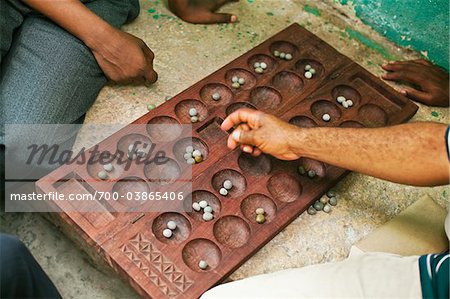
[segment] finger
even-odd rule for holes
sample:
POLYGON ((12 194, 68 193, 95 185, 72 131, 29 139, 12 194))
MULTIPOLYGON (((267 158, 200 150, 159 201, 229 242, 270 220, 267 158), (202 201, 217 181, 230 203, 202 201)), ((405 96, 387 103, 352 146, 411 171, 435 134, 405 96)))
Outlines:
POLYGON ((255 141, 254 138, 255 134, 255 130, 248 131, 244 131, 244 130, 237 128, 239 129, 234 130, 230 136, 236 144, 252 145, 251 146, 255 145, 255 141))
POLYGON ((402 81, 419 85, 424 82, 424 74, 419 68, 412 66, 407 66, 405 65, 401 67, 394 71, 389 72, 383 75, 382 76, 383 79, 393 81, 402 81))
POLYGON ((204 24, 227 23, 233 23, 237 21, 237 16, 231 14, 223 13, 215 13, 211 12, 207 12, 202 14, 199 14, 196 18, 195 23, 204 24))
POLYGON ((430 94, 413 88, 407 87, 406 87, 400 92, 409 98, 416 101, 421 102, 427 103, 431 101, 432 97, 430 94))
POLYGON ((253 150, 253 151, 252 155, 254 156, 258 156, 262 154, 262 152, 259 148, 255 147, 253 150))
POLYGON ((234 112, 227 117, 223 122, 221 126, 221 130, 227 131, 233 127, 242 123, 246 123, 250 125, 253 129, 260 125, 259 124, 262 113, 258 111, 251 109, 247 108, 243 108, 234 112))
POLYGON ((146 67, 144 70, 145 83, 147 86, 152 84, 156 82, 158 78, 158 74, 151 68, 150 67, 146 67))
POLYGON ((433 66, 433 65, 430 61, 423 59, 417 59, 412 61, 414 61, 414 62, 424 65, 429 66, 433 66))
POLYGON ((156 82, 158 78, 158 74, 154 71, 153 66, 154 54, 151 50, 145 43, 143 49, 147 64, 144 70, 144 76, 147 82, 151 84, 156 82))

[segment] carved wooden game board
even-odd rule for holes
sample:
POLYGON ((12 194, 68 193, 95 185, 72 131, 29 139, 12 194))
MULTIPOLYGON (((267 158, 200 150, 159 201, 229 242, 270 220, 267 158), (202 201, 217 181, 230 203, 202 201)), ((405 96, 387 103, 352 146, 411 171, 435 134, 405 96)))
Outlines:
MULTIPOLYGON (((132 123, 146 125, 140 133, 126 127, 101 143, 104 147, 113 149, 141 139, 157 143, 159 138, 168 134, 156 128, 153 124, 189 124, 188 109, 194 106, 200 114, 199 122, 192 125, 192 142, 195 147, 203 149, 204 161, 192 167, 192 197, 195 201, 206 199, 214 209, 214 220, 205 223, 197 212, 137 213, 117 213, 113 212, 95 213, 70 212, 53 215, 56 222, 94 258, 104 260, 144 298, 196 298, 213 286, 221 282, 342 178, 348 171, 324 163, 307 159, 285 162, 264 155, 256 158, 243 153, 238 149, 231 152, 226 146, 227 133, 220 130, 219 126, 226 116, 240 107, 249 107, 270 113, 301 127, 327 126, 346 127, 377 127, 405 122, 414 115, 418 107, 367 71, 297 24, 293 24, 282 31, 132 123), (169 240, 160 235, 167 220, 176 220, 179 231, 169 240), (224 179, 232 179, 234 187, 226 198, 218 193, 224 179), (314 179, 300 175, 296 170, 301 163, 307 170, 313 169, 317 175, 314 179), (258 224, 255 220, 255 210, 262 206, 266 212, 266 223, 258 224), (353 101, 353 107, 345 109, 335 101, 340 94, 353 101), (244 78, 246 82, 239 90, 231 87, 233 75, 244 78), (253 62, 266 62, 267 68, 263 74, 255 73, 253 62), (274 56, 275 50, 292 54, 293 60, 285 60, 274 56), (311 80, 304 77, 306 64, 317 70, 311 80), (208 269, 200 270, 198 264, 201 259, 208 261, 208 269), (212 94, 217 92, 222 95, 219 101, 212 100, 212 94), (331 116, 329 123, 322 120, 324 112, 331 116)), ((36 186, 40 192, 68 192, 91 193, 97 190, 147 190, 148 170, 136 168, 115 173, 108 184, 96 181, 94 169, 82 165, 61 167, 39 181, 36 186)), ((177 168, 184 162, 183 155, 186 144, 175 135, 167 153, 172 160, 167 167, 177 168)))

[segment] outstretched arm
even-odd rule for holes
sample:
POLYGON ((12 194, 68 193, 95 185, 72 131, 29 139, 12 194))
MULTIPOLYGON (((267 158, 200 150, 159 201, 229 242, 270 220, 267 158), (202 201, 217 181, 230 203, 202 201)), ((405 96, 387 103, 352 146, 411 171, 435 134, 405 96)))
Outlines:
POLYGON ((429 186, 449 184, 449 164, 445 141, 446 125, 428 122, 404 124, 390 127, 376 128, 299 128, 282 121, 271 115, 248 109, 241 109, 228 116, 222 124, 222 129, 227 130, 237 126, 228 139, 228 147, 234 148, 240 144, 244 151, 257 155, 262 152, 270 154, 281 159, 292 160, 304 157, 315 159, 337 166, 394 182, 419 186, 429 186))
POLYGON ((153 61, 154 55, 152 52, 142 40, 130 34, 121 31, 113 27, 87 8, 87 7, 78 0, 63 0, 53 1, 31 0, 24 0, 22 1, 37 11, 38 11, 81 40, 92 52, 100 67, 107 77, 115 82, 139 84, 144 83, 154 83, 157 79, 157 75, 153 68, 153 61))

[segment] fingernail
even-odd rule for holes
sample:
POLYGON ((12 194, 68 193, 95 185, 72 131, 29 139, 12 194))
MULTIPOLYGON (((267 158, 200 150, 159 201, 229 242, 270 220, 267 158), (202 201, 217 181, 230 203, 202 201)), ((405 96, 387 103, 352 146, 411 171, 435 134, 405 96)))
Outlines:
POLYGON ((230 22, 233 23, 237 21, 237 16, 233 15, 232 15, 230 19, 230 22))
POLYGON ((389 64, 395 63, 395 61, 389 61, 389 64))
POLYGON ((240 131, 236 130, 232 132, 232 136, 234 140, 239 141, 240 133, 240 131))
POLYGON ((243 151, 249 153, 253 152, 252 151, 252 148, 249 146, 244 146, 243 151))
POLYGON ((406 90, 402 90, 400 91, 403 95, 407 95, 407 91, 406 90))

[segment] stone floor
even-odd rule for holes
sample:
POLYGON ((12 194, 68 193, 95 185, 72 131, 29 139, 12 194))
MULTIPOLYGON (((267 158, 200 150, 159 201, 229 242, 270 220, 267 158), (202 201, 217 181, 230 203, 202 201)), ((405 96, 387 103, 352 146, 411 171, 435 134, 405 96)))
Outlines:
MULTIPOLYGON (((126 124, 146 113, 146 105, 150 103, 161 104, 165 99, 178 93, 292 23, 297 22, 376 75, 381 75, 380 65, 388 60, 415 58, 420 54, 396 46, 362 23, 355 15, 351 5, 341 6, 338 1, 276 0, 244 0, 227 6, 222 10, 237 13, 240 22, 232 25, 214 25, 208 26, 187 24, 175 18, 167 9, 164 2, 141 0, 142 10, 138 19, 123 29, 140 37, 149 45, 156 55, 155 67, 159 74, 159 81, 151 87, 108 86, 103 89, 87 116, 86 123, 117 123, 126 124)), ((426 193, 445 206, 447 198, 446 187, 418 188, 399 185, 357 174, 351 174, 336 186, 340 204, 329 214, 321 213, 315 216, 303 214, 278 235, 232 275, 232 280, 288 268, 344 259, 348 253, 350 246, 373 230, 393 217, 426 193)), ((104 273, 96 269, 73 243, 37 214, 1 214, 1 231, 16 235, 25 242, 65 298, 134 298, 138 297, 130 287, 118 279, 112 271, 104 273)), ((448 123, 448 113, 446 109, 421 106, 413 121, 433 120, 448 123)))

